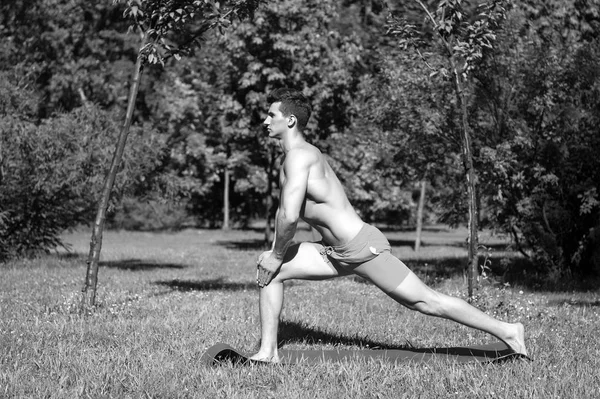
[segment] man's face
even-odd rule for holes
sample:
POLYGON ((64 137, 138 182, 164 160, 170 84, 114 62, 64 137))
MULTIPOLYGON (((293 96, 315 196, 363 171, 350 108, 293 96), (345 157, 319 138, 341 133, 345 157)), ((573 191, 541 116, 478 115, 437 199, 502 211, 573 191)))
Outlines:
POLYGON ((289 118, 284 116, 279 109, 282 102, 277 102, 272 104, 271 105, 266 118, 263 123, 267 129, 270 138, 280 138, 285 131, 287 131, 289 118))

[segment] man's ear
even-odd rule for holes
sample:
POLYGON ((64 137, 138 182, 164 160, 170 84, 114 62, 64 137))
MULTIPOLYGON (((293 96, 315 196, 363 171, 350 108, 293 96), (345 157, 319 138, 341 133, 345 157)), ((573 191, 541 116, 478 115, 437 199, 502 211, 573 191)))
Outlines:
POLYGON ((293 115, 290 115, 288 118, 288 127, 291 128, 295 126, 297 122, 297 118, 293 115))

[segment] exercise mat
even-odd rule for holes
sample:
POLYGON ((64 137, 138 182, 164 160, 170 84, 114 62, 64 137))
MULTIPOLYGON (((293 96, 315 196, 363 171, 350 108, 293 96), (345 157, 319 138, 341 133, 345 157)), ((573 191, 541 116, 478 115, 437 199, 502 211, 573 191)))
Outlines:
MULTIPOLYGON (((410 362, 425 362, 437 359, 461 363, 478 362, 484 363, 497 362, 520 358, 529 358, 524 355, 516 353, 501 342, 490 343, 490 344, 462 347, 427 348, 387 349, 327 349, 291 350, 279 349, 279 354, 282 364, 296 364, 300 363, 309 364, 350 360, 380 360, 391 363, 410 362)), ((210 365, 216 365, 224 363, 243 364, 255 364, 264 362, 250 360, 247 354, 236 349, 227 344, 218 343, 207 350, 201 358, 201 362, 210 365)))

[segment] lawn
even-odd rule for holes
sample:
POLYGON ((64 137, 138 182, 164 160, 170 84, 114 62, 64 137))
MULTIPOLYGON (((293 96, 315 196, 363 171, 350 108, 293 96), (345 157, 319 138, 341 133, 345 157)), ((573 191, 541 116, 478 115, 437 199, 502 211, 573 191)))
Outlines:
MULTIPOLYGON (((255 231, 188 230, 174 233, 107 232, 104 237, 96 311, 83 317, 77 311, 85 273, 90 231, 84 230, 63 237, 72 245, 70 253, 61 252, 32 260, 23 260, 0 266, 0 398, 348 398, 595 398, 600 397, 600 349, 598 345, 600 290, 544 291, 534 284, 503 280, 501 276, 489 276, 477 292, 475 304, 486 312, 507 321, 520 321, 525 324, 528 348, 534 362, 518 361, 501 364, 459 364, 438 360, 427 363, 391 364, 380 361, 348 361, 317 364, 207 367, 197 361, 208 347, 221 341, 251 353, 257 346, 260 332, 255 281, 255 260, 261 249, 262 233, 255 231)), ((493 342, 493 337, 441 319, 427 317, 397 305, 371 285, 353 276, 321 282, 293 282, 288 285, 280 338, 285 348, 447 347, 493 342)), ((411 249, 413 232, 387 232, 395 253, 436 290, 465 298, 466 286, 460 269, 466 255, 463 247, 466 231, 441 228, 426 229, 420 254, 411 249)), ((514 255, 504 250, 505 239, 484 234, 483 239, 493 266, 514 255)), ((298 239, 311 239, 311 233, 301 230, 298 239)))

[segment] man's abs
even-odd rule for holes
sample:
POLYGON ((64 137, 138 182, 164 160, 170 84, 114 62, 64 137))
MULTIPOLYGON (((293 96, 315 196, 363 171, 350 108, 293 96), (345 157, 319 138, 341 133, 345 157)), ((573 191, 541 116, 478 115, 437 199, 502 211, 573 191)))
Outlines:
POLYGON ((314 146, 307 144, 304 148, 306 158, 311 160, 309 170, 304 203, 301 216, 304 220, 320 232, 324 241, 331 245, 340 245, 348 242, 357 235, 364 224, 348 200, 341 183, 327 161, 324 155, 314 146))
POLYGON ((318 231, 326 244, 334 246, 342 245, 351 241, 360 231, 364 224, 352 208, 349 212, 330 208, 321 204, 314 204, 307 201, 303 218, 306 222, 318 231))
POLYGON ((329 176, 326 175, 316 179, 310 176, 308 184, 305 202, 304 206, 303 219, 320 233, 324 241, 330 245, 340 245, 348 242, 356 236, 364 224, 349 202, 344 192, 342 185, 332 171, 329 176))

